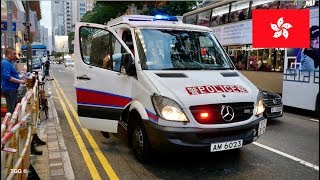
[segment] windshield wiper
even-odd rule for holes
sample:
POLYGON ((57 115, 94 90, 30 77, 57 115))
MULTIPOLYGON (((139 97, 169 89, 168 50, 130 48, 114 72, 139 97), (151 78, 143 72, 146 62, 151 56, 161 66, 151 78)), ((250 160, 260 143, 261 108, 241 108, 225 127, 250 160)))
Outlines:
POLYGON ((184 67, 182 68, 170 68, 158 69, 161 70, 205 70, 205 68, 199 67, 184 67))
POLYGON ((234 70, 234 68, 219 68, 218 68, 211 67, 207 69, 211 70, 234 70))

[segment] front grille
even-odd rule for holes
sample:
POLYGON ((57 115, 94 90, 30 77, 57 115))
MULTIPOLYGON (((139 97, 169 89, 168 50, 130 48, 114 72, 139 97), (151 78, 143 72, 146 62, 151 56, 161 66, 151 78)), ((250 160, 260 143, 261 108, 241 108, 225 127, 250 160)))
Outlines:
POLYGON ((265 106, 269 107, 273 106, 282 105, 282 101, 281 98, 276 98, 272 99, 265 99, 263 100, 265 105, 265 106))
POLYGON ((191 105, 190 110, 194 117, 199 123, 204 124, 222 124, 238 122, 248 120, 253 114, 254 107, 254 103, 252 102, 242 102, 240 103, 235 103, 215 104, 208 105, 192 106, 191 105), (226 121, 222 118, 221 113, 221 109, 222 105, 229 106, 233 109, 234 113, 234 118, 230 121, 226 121), (203 119, 200 117, 200 113, 203 113, 201 112, 205 112, 209 114, 208 119, 203 119))

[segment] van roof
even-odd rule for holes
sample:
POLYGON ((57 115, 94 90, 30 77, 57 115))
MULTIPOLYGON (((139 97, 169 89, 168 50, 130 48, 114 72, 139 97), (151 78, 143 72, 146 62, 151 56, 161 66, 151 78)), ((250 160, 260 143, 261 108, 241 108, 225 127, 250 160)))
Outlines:
POLYGON ((162 20, 154 20, 154 16, 136 15, 125 15, 109 21, 107 25, 111 27, 115 27, 115 26, 123 24, 127 24, 132 27, 142 27, 151 28, 149 27, 155 28, 159 28, 182 29, 188 30, 203 31, 211 31, 211 29, 207 27, 203 26, 188 24, 183 23, 181 17, 177 17, 178 21, 162 20))

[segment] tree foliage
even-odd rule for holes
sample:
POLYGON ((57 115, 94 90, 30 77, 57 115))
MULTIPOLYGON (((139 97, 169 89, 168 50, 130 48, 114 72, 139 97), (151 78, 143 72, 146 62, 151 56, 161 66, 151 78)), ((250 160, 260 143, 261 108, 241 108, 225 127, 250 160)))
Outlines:
POLYGON ((111 19, 120 16, 125 13, 128 8, 128 4, 129 5, 133 3, 137 3, 138 2, 133 2, 127 1, 123 2, 119 1, 98 1, 92 10, 88 12, 82 17, 81 22, 89 22, 94 23, 103 24, 107 22, 111 19))
POLYGON ((69 53, 72 54, 73 52, 73 46, 72 42, 74 39, 75 32, 74 34, 74 32, 70 32, 66 35, 68 35, 68 43, 69 47, 68 45, 69 49, 69 53))
POLYGON ((64 54, 62 52, 58 52, 52 51, 51 54, 51 56, 54 56, 56 58, 60 57, 64 54))
POLYGON ((160 1, 156 2, 149 2, 147 10, 142 13, 146 15, 165 14, 175 16, 182 16, 183 14, 188 12, 192 10, 196 5, 196 1, 160 1))
POLYGON ((122 1, 97 1, 94 8, 88 12, 82 17, 81 22, 87 22, 94 23, 103 24, 109 21, 114 18, 118 17, 124 14, 127 10, 129 5, 134 4, 140 9, 146 4, 147 8, 142 14, 147 15, 154 15, 159 13, 171 15, 176 16, 181 16, 185 13, 191 11, 196 5, 197 1, 122 1))

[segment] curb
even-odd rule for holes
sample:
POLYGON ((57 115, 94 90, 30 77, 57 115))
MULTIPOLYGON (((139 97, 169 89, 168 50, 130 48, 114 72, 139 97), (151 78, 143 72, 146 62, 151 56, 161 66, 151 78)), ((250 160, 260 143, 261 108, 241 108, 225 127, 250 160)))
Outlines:
MULTIPOLYGON (((67 148, 64 142, 62 130, 60 125, 59 118, 57 112, 56 107, 51 96, 48 100, 48 106, 52 108, 53 121, 48 121, 47 125, 48 129, 47 131, 48 133, 47 137, 48 141, 49 166, 50 172, 50 179, 62 179, 64 178, 68 180, 74 180, 75 178, 67 148)), ((48 94, 51 94, 50 90, 51 88, 51 83, 52 82, 48 81, 48 94)))

